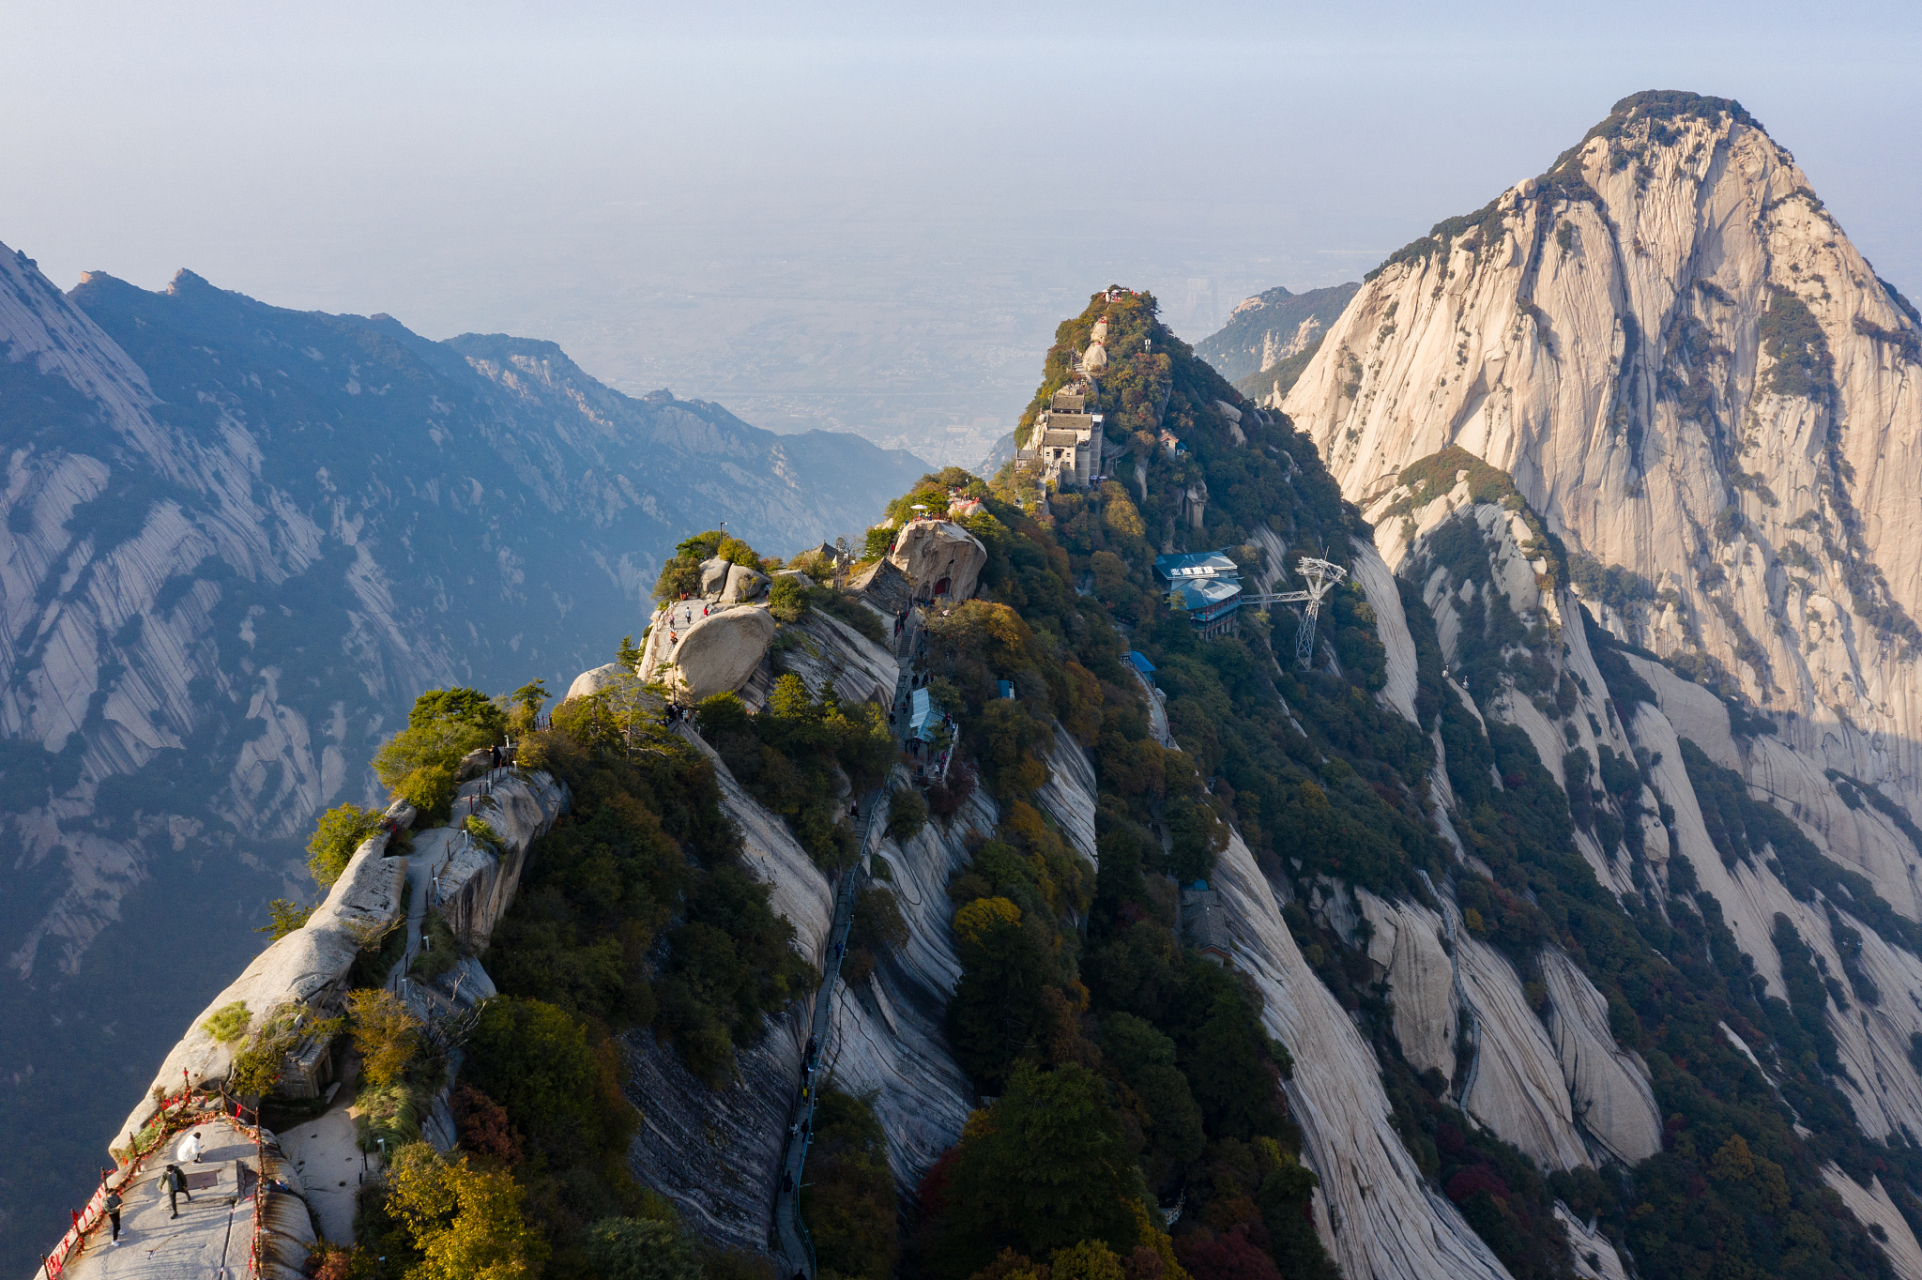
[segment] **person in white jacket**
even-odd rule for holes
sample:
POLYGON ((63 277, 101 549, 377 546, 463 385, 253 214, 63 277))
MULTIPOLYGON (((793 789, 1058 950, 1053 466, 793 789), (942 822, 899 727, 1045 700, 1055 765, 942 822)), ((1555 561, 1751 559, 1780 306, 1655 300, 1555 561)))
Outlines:
POLYGON ((200 1131, 195 1130, 180 1142, 176 1152, 177 1160, 182 1163, 201 1163, 203 1145, 200 1131))

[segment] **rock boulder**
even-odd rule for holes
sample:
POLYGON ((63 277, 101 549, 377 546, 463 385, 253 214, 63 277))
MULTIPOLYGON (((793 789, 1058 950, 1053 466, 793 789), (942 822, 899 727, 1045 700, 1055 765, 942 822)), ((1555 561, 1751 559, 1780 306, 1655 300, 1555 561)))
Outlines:
POLYGON ((682 701, 693 703, 716 694, 737 692, 746 684, 765 656, 776 631, 774 619, 763 608, 739 607, 718 612, 697 621, 681 638, 671 654, 682 701))
POLYGON ((926 602, 942 595, 957 602, 972 598, 987 559, 986 547, 963 527, 948 521, 923 520, 911 522, 901 530, 887 559, 903 572, 912 583, 914 599, 926 602))
POLYGON ((724 589, 733 565, 729 562, 717 556, 701 563, 701 580, 700 593, 704 596, 716 595, 724 589))
POLYGON ((736 564, 729 569, 721 597, 722 603, 738 603, 758 599, 766 591, 770 581, 768 576, 746 566, 736 564))
POLYGON ((563 701, 578 697, 589 696, 610 687, 621 677, 634 674, 619 663, 609 663, 580 673, 571 683, 563 701))

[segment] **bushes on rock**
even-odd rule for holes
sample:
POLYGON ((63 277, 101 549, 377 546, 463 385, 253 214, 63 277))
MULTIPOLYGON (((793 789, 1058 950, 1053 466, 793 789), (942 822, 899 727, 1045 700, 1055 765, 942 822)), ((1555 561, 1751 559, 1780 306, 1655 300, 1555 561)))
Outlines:
POLYGON ((939 1246, 928 1250, 921 1260, 933 1276, 960 1278, 986 1267, 1004 1247, 1034 1257, 1097 1239, 1117 1252, 1131 1253, 1143 1234, 1136 1208, 1144 1191, 1117 1114, 1108 1101, 1105 1083, 1092 1071, 1071 1063, 1046 1072, 1024 1062, 1011 1073, 1005 1092, 990 1109, 971 1120, 929 1208, 939 1246))
POLYGON ((401 1148, 389 1169, 386 1188, 386 1211, 404 1225, 420 1262, 406 1273, 410 1280, 521 1280, 538 1274, 550 1251, 538 1232, 526 1221, 523 1211, 524 1191, 508 1171, 472 1168, 464 1157, 448 1161, 423 1142, 401 1148))
POLYGON ((893 890, 878 886, 862 889, 855 901, 848 941, 849 953, 842 970, 843 979, 852 986, 866 979, 882 957, 905 947, 910 935, 893 890))
POLYGON ((514 1127, 503 1107, 471 1084, 462 1084, 450 1094, 450 1111, 454 1120, 460 1147, 471 1154, 494 1160, 510 1166, 519 1162, 524 1156, 524 1140, 514 1127))
POLYGON ((316 828, 307 845, 310 873, 323 888, 331 887, 344 871, 353 854, 364 841, 379 829, 382 815, 377 811, 350 803, 344 803, 324 812, 317 821, 316 828))
POLYGON ((817 701, 799 676, 790 674, 779 677, 763 714, 750 717, 739 699, 730 693, 709 697, 696 708, 696 723, 737 780, 764 806, 785 818, 798 841, 823 868, 835 871, 851 863, 856 853, 854 831, 842 820, 844 811, 838 798, 846 786, 836 774, 844 774, 857 795, 881 779, 892 753, 893 742, 883 711, 872 703, 842 704, 832 689, 817 701))
POLYGON ((456 688, 429 690, 416 699, 407 727, 381 747, 372 761, 377 775, 385 786, 414 806, 427 821, 444 821, 451 811, 460 761, 471 751, 500 742, 507 728, 507 714, 476 689, 456 688))
POLYGON ((220 1008, 201 1025, 219 1043, 231 1043, 243 1037, 251 1025, 251 1016, 245 1001, 235 1001, 220 1008))
POLYGON ((886 645, 887 635, 882 618, 856 595, 825 585, 808 590, 806 594, 809 606, 833 616, 873 643, 886 645))
POLYGON ((702 1272, 697 1255, 674 1223, 641 1218, 608 1218, 594 1224, 588 1233, 586 1252, 600 1280, 700 1280, 702 1272))
POLYGON ((303 927, 315 909, 313 905, 302 907, 290 899, 276 898, 268 903, 269 925, 255 928, 256 932, 269 934, 272 941, 277 941, 303 927))
POLYGON ((419 1051, 421 1025, 397 996, 385 989, 364 989, 350 992, 347 998, 348 1015, 355 1046, 362 1056, 363 1079, 376 1088, 400 1083, 419 1051))
POLYGON ((917 836, 927 822, 929 815, 929 806, 919 792, 909 787, 903 787, 894 791, 889 798, 889 810, 886 828, 886 836, 897 841, 909 840, 917 836))
POLYGON ((769 591, 768 608, 775 618, 784 623, 797 623, 805 616, 809 608, 809 593, 796 576, 789 575, 775 577, 769 591))

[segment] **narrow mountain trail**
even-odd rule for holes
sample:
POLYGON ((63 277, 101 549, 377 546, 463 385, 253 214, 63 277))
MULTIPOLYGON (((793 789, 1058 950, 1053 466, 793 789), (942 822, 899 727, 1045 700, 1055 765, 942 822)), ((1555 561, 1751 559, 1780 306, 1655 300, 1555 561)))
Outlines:
MULTIPOLYGON (((803 1085, 782 1160, 782 1178, 777 1190, 775 1221, 780 1250, 790 1275, 812 1280, 817 1272, 813 1247, 800 1213, 799 1199, 820 1083, 817 1067, 827 1036, 856 897, 867 881, 866 862, 884 798, 892 788, 885 782, 865 795, 860 806, 864 818, 856 860, 842 875, 836 890, 835 907, 823 964, 823 977, 815 998, 804 1065, 803 1085)), ((904 742, 910 713, 905 705, 922 648, 918 611, 910 614, 910 624, 900 643, 912 657, 901 665, 889 711, 892 732, 897 750, 904 742)))

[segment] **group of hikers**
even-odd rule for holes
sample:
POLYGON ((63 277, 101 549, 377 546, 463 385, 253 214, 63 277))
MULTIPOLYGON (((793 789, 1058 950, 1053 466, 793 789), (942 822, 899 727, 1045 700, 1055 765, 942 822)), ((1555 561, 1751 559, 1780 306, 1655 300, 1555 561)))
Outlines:
MULTIPOLYGON (((191 1205, 193 1201, 187 1176, 181 1165, 202 1163, 204 1146, 201 1130, 195 1129, 177 1145, 175 1152, 175 1161, 166 1164, 156 1184, 156 1195, 163 1193, 169 1197, 170 1220, 179 1218, 179 1200, 184 1197, 191 1205)), ((118 1189, 108 1188, 103 1207, 110 1225, 112 1246, 118 1247, 122 1231, 122 1214, 125 1202, 118 1189)), ((76 1210, 73 1215, 77 1227, 80 1215, 76 1210)))
MULTIPOLYGON (((669 606, 667 619, 670 647, 678 641, 677 626, 691 628, 695 620, 693 603, 687 601, 687 597, 684 593, 677 602, 669 606), (681 620, 677 625, 677 615, 681 620)), ((709 616, 711 606, 707 602, 700 605, 700 617, 704 619, 709 616)))
MULTIPOLYGON (((805 1147, 811 1124, 810 1104, 814 1101, 814 1076, 818 1065, 819 1045, 817 1037, 811 1034, 806 1043, 804 1057, 804 1079, 796 1105, 797 1116, 790 1124, 789 1136, 791 1145, 797 1141, 805 1147)), ((792 1169, 783 1171, 782 1188, 783 1193, 791 1193, 796 1189, 792 1169)), ((840 944, 836 942, 835 947, 837 956, 840 944)))

